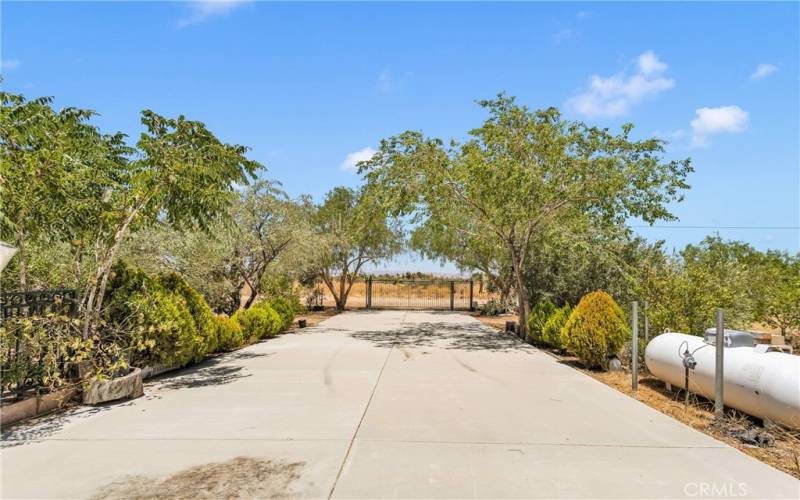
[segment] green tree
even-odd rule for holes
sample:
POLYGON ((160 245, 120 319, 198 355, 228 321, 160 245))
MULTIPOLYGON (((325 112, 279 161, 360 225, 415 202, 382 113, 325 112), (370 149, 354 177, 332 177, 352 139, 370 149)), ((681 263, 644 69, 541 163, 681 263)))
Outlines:
POLYGON ((395 215, 412 214, 412 222, 421 223, 430 217, 453 224, 449 230, 492 241, 491 245, 503 251, 502 260, 510 263, 514 276, 521 325, 525 326, 530 307, 528 286, 525 273, 533 240, 554 227, 569 228, 575 218, 588 217, 598 224, 621 223, 629 217, 638 217, 647 222, 673 218, 665 205, 681 198, 680 191, 687 188, 685 177, 691 171, 690 160, 662 161, 663 142, 657 139, 633 140, 630 135, 633 127, 628 123, 617 136, 603 129, 563 119, 557 109, 551 108, 533 112, 515 103, 513 98, 501 94, 496 99, 480 101, 480 105, 489 111, 489 117, 482 126, 469 132, 470 138, 462 144, 424 137, 423 133, 409 131, 382 141, 379 151, 359 167, 395 215))
POLYGON ((57 111, 52 108, 52 98, 46 97, 29 100, 20 95, 0 92, 0 197, 0 237, 14 242, 19 249, 16 267, 19 287, 23 290, 29 289, 29 247, 34 246, 39 250, 50 250, 65 243, 70 246, 59 249, 73 258, 75 285, 82 283, 83 249, 82 228, 98 224, 99 207, 107 202, 108 193, 121 182, 118 173, 131 150, 125 145, 121 134, 103 135, 87 122, 94 115, 93 111, 68 108, 57 111))
POLYGON ((759 259, 758 279, 759 283, 755 309, 755 319, 780 330, 781 335, 788 337, 795 336, 800 328, 800 255, 793 257, 783 252, 769 251, 759 259))
POLYGON ((246 297, 244 308, 250 307, 262 292, 268 275, 287 277, 289 287, 295 273, 310 266, 314 250, 310 219, 311 207, 306 199, 292 200, 273 182, 261 180, 244 189, 233 201, 227 216, 213 223, 208 231, 175 229, 165 224, 160 224, 134 234, 122 251, 124 258, 151 273, 170 271, 179 273, 208 299, 214 309, 232 314, 240 307, 241 297, 246 297))
POLYGON ((152 225, 160 221, 172 227, 206 229, 224 214, 235 197, 233 183, 246 183, 262 165, 244 157, 247 147, 222 143, 200 122, 188 120, 181 115, 176 119, 165 118, 146 109, 142 114, 142 123, 146 128, 136 145, 136 152, 118 176, 122 181, 103 195, 104 204, 97 206, 99 224, 86 229, 91 238, 96 270, 89 280, 83 295, 84 335, 88 333, 100 314, 111 267, 123 242, 131 230, 152 225))
POLYGON ((403 235, 398 223, 389 219, 386 209, 379 203, 373 192, 366 188, 356 190, 344 187, 336 187, 327 194, 323 204, 318 207, 314 219, 321 251, 317 265, 319 275, 332 294, 338 310, 344 310, 353 284, 367 263, 374 262, 390 258, 401 250, 403 235))

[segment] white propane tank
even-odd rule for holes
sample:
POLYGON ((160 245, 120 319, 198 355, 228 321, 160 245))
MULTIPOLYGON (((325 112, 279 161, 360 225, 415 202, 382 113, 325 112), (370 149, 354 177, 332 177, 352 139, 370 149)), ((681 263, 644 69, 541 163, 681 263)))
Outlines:
MULTIPOLYGON (((800 429, 800 357, 781 352, 759 352, 751 347, 726 347, 724 353, 724 401, 725 405, 755 416, 791 427, 800 429)), ((715 393, 715 346, 704 342, 702 337, 670 332, 659 335, 649 342, 645 351, 645 361, 648 369, 655 377, 683 389, 685 372, 682 355, 687 348, 697 362, 695 368, 689 370, 689 390, 713 400, 715 393)))

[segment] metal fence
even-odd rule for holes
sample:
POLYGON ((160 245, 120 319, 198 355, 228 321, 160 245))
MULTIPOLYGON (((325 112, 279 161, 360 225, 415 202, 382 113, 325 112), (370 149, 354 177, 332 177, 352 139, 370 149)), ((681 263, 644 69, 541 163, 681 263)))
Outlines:
POLYGON ((78 297, 76 290, 72 289, 55 289, 51 290, 30 291, 24 292, 16 291, 0 293, 0 317, 6 318, 15 317, 22 317, 46 314, 50 312, 58 312, 71 315, 77 313, 78 297))
POLYGON ((365 308, 372 308, 417 309, 449 310, 472 310, 474 306, 473 301, 474 285, 472 280, 425 280, 379 279, 369 278, 364 281, 365 289, 365 308))

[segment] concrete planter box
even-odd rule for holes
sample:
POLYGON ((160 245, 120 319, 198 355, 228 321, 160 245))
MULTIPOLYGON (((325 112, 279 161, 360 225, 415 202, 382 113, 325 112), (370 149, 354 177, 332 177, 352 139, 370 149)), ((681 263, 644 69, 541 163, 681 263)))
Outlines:
POLYGON ((62 407, 68 402, 75 397, 78 392, 76 388, 71 387, 65 389, 33 397, 14 403, 3 405, 0 411, 0 425, 5 426, 18 421, 46 414, 56 410, 62 407))
POLYGON ((131 372, 123 376, 114 378, 109 380, 92 380, 89 387, 84 390, 83 399, 83 404, 93 405, 105 402, 128 398, 137 398, 143 396, 142 370, 138 368, 134 368, 131 372))
POLYGON ((174 365, 169 365, 147 366, 142 369, 142 379, 148 379, 167 372, 175 370, 181 368, 181 365, 176 364, 174 365))

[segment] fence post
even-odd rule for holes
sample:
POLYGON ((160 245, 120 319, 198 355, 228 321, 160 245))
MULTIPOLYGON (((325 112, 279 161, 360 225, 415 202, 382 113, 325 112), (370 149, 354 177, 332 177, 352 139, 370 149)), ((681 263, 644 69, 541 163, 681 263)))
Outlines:
POLYGON ((473 289, 474 283, 472 279, 470 279, 470 284, 469 303, 469 310, 472 311, 474 310, 473 303, 473 289))
POLYGON ((716 420, 724 417, 724 324, 724 312, 722 308, 717 308, 716 313, 716 337, 715 382, 715 398, 714 411, 716 420))
POLYGON ((454 294, 455 292, 454 281, 450 281, 450 310, 454 310, 454 294))
POLYGON ((635 394, 638 389, 638 302, 633 300, 632 307, 632 320, 631 318, 632 326, 632 390, 635 394))
POLYGON ((370 276, 367 281, 366 300, 366 307, 371 310, 372 288, 372 276, 370 276))
POLYGON ((644 311, 643 309, 644 317, 644 332, 645 340, 649 342, 649 329, 648 306, 648 302, 644 301, 643 305, 644 311))

